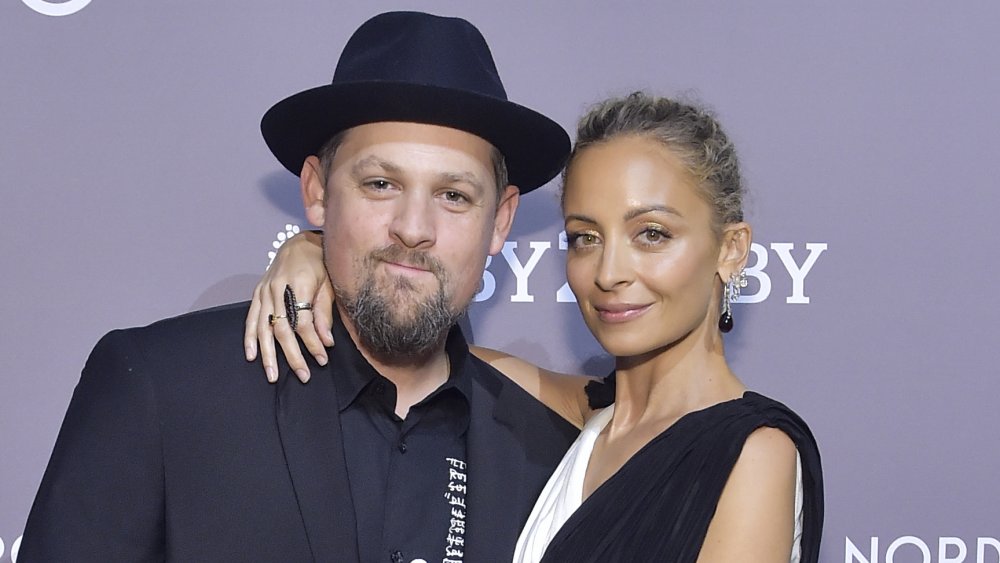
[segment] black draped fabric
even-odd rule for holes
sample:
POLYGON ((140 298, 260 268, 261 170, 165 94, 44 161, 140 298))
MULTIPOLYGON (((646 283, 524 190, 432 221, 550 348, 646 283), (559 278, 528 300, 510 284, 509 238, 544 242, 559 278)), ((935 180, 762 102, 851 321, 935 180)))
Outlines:
POLYGON ((820 457, 816 443, 805 422, 783 404, 748 390, 742 398, 721 403, 686 415, 640 450, 613 476, 592 493, 553 538, 542 559, 542 563, 628 561, 695 562, 697 558, 724 486, 749 434, 759 427, 775 427, 785 432, 797 446, 802 464, 803 504, 802 563, 815 563, 818 558, 823 519, 823 493, 820 457))

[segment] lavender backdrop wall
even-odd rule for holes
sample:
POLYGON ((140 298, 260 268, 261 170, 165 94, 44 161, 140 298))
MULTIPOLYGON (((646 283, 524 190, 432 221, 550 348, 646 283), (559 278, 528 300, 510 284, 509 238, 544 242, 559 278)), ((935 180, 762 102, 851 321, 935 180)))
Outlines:
MULTIPOLYGON (((329 81, 338 54, 351 31, 371 14, 387 9, 417 9, 468 18, 484 30, 512 98, 552 115, 569 129, 591 101, 640 88, 698 98, 714 107, 739 145, 749 181, 757 263, 727 345, 737 371, 750 386, 784 400, 809 420, 824 453, 828 510, 823 562, 1000 562, 1000 386, 996 330, 1000 240, 995 231, 1000 154, 999 5, 992 3, 834 2, 504 2, 241 1, 9 0, 0 6, 0 222, 5 236, 0 293, 0 562, 14 560, 22 527, 84 359, 103 332, 246 297, 287 225, 304 225, 294 178, 271 157, 259 136, 258 120, 268 105, 290 93, 329 81)), ((508 250, 489 265, 485 292, 470 314, 474 339, 558 369, 599 372, 608 366, 570 303, 559 298, 564 279, 555 185, 525 199, 508 250)))

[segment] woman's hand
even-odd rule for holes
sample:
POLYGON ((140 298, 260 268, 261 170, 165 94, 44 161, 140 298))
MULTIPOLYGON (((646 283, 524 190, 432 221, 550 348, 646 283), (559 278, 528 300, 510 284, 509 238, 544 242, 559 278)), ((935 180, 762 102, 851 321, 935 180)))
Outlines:
POLYGON ((246 358, 250 362, 256 358, 258 345, 267 380, 274 383, 278 378, 274 341, 276 337, 290 366, 303 383, 308 381, 310 373, 294 334, 298 334, 306 348, 320 365, 326 365, 328 359, 326 348, 333 345, 332 326, 333 289, 323 263, 321 233, 306 231, 287 240, 279 249, 269 269, 255 288, 245 327, 244 343, 246 358), (312 309, 299 309, 297 326, 294 332, 285 316, 284 294, 286 286, 291 286, 299 302, 305 301, 312 304, 312 309), (269 315, 281 316, 272 327, 269 315))

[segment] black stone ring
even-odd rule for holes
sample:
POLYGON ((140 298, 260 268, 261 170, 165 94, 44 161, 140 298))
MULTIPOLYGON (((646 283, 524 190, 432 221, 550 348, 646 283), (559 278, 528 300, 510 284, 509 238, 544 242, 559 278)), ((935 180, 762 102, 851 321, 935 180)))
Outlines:
POLYGON ((286 285, 284 289, 283 299, 286 314, 289 324, 293 331, 297 330, 298 318, 298 314, 297 301, 294 292, 290 286, 291 285, 286 285))

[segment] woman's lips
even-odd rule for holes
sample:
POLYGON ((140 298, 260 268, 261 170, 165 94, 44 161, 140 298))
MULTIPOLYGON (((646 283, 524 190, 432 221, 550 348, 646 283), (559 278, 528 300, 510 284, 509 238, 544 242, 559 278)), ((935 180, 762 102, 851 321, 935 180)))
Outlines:
POLYGON ((622 304, 606 304, 602 305, 594 305, 600 319, 606 323, 622 323, 630 321, 647 312, 652 305, 622 304))

